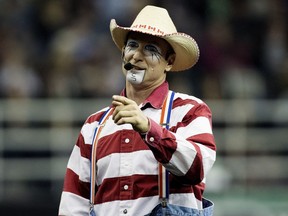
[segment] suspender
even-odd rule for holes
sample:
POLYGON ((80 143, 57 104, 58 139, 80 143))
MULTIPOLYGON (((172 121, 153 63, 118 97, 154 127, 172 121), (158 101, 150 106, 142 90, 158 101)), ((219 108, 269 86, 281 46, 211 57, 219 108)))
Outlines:
POLYGON ((90 165, 90 215, 95 215, 94 211, 95 195, 96 175, 97 171, 96 160, 96 156, 97 144, 99 139, 99 135, 107 120, 112 113, 114 109, 113 110, 110 106, 104 113, 101 117, 98 124, 94 132, 92 146, 90 165))
MULTIPOLYGON (((96 161, 96 152, 99 135, 107 120, 114 110, 110 106, 100 118, 98 127, 96 127, 93 138, 91 155, 90 174, 90 215, 95 215, 94 209, 95 197, 96 174, 97 170, 96 161)), ((159 191, 159 197, 163 206, 166 206, 169 196, 169 173, 163 165, 159 163, 158 167, 159 167, 158 181, 159 191)), ((164 128, 169 129, 169 125, 174 95, 176 93, 170 90, 163 104, 160 119, 160 125, 164 128)))
MULTIPOLYGON (((161 203, 163 207, 166 206, 167 203, 169 198, 169 173, 164 166, 160 163, 158 165, 158 180, 159 196, 161 203)), ((160 122, 160 126, 161 124, 163 128, 169 129, 169 127, 171 112, 173 103, 173 99, 175 94, 175 92, 171 91, 170 90, 164 102, 161 113, 160 122)))

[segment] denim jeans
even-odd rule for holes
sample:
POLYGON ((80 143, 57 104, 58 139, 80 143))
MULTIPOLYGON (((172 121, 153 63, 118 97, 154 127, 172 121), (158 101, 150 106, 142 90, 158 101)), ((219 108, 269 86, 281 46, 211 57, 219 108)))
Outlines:
POLYGON ((163 205, 159 204, 152 210, 152 212, 145 216, 213 216, 213 212, 214 204, 210 201, 206 199, 204 199, 202 200, 203 206, 203 210, 201 210, 190 208, 169 204, 168 203, 166 207, 162 207, 162 206, 163 205))

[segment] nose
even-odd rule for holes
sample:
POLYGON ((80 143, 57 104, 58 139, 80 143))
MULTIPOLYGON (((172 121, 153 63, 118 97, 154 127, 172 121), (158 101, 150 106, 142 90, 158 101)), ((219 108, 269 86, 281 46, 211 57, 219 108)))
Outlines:
POLYGON ((133 58, 135 62, 142 61, 144 57, 144 55, 143 51, 141 47, 137 47, 139 48, 135 49, 133 54, 132 57, 133 58))

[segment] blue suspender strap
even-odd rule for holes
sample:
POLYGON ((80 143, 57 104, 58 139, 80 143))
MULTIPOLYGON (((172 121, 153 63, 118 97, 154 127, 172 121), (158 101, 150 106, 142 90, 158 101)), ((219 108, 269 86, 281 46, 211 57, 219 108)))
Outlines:
POLYGON ((171 116, 171 112, 173 104, 173 100, 174 98, 175 92, 171 91, 169 91, 170 99, 168 98, 169 100, 167 113, 166 124, 166 129, 169 129, 170 118, 171 116))

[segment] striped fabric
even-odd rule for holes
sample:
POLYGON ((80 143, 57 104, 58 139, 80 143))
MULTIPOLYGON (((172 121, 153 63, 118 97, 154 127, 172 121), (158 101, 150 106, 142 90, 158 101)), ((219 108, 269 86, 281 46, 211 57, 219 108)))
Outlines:
MULTIPOLYGON (((111 115, 107 120, 99 136, 97 148, 97 168, 95 202, 94 208, 97 216, 134 215, 139 216, 147 214, 160 202, 158 192, 158 161, 164 165, 172 174, 170 178, 170 190, 169 203, 198 209, 202 209, 202 195, 205 188, 205 177, 213 165, 216 157, 216 149, 211 124, 211 112, 207 105, 195 97, 179 93, 175 93, 171 115, 169 132, 159 124, 162 106, 168 91, 168 84, 165 82, 152 93, 140 107, 150 121, 150 131, 142 138, 139 133, 135 132, 129 124, 118 126, 114 124, 111 115)), ((103 113, 106 108, 88 117, 81 130, 76 144, 73 149, 68 163, 59 210, 59 215, 88 215, 89 209, 89 201, 90 165, 91 149, 94 132, 103 113)))

